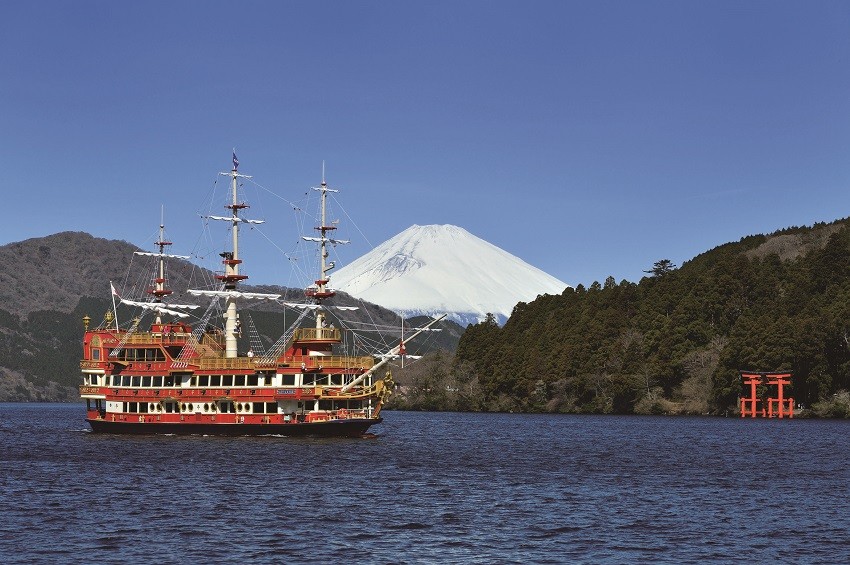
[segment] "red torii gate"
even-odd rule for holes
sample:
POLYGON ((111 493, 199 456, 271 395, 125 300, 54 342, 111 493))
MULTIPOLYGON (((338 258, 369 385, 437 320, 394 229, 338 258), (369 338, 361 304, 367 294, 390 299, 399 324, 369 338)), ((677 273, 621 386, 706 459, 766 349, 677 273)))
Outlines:
POLYGON ((741 417, 749 416, 755 418, 758 414, 757 406, 760 401, 757 395, 757 386, 762 383, 763 378, 767 380, 766 384, 771 387, 775 386, 777 391, 777 397, 767 397, 767 410, 762 406, 761 417, 793 418, 794 406, 793 398, 785 399, 783 394, 785 385, 790 385, 792 373, 766 372, 741 372, 743 385, 750 385, 750 397, 741 397, 741 417), (774 406, 777 407, 774 413, 774 406))

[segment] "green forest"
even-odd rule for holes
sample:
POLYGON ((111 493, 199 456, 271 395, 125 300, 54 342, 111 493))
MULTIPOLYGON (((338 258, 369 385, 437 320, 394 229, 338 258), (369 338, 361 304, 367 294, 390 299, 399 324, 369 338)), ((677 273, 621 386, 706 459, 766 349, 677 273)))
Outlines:
POLYGON ((392 405, 399 408, 579 413, 737 415, 742 385, 739 371, 792 371, 792 388, 786 391, 809 415, 835 417, 850 416, 850 230, 847 219, 832 224, 782 230, 769 236, 757 235, 715 248, 677 267, 668 258, 657 261, 639 282, 608 280, 565 290, 560 296, 544 295, 529 303, 520 303, 502 328, 491 317, 466 329, 454 355, 440 354, 423 363, 424 367, 404 373, 402 389, 392 405))

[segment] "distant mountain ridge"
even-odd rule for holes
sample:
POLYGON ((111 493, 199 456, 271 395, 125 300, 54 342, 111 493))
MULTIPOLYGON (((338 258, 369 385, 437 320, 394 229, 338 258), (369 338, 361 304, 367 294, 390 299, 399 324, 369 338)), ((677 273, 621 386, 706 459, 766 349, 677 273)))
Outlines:
POLYGON ((332 286, 351 295, 385 307, 406 316, 446 314, 460 323, 476 323, 492 312, 501 323, 506 320, 517 303, 532 300, 541 294, 560 294, 570 286, 460 227, 451 225, 413 225, 332 275, 332 286))
MULTIPOLYGON (((123 289, 122 281, 143 281, 150 274, 144 261, 133 263, 133 252, 140 248, 125 241, 97 238, 83 232, 63 232, 40 238, 35 238, 0 246, 0 356, 0 401, 76 400, 79 380, 80 337, 82 333, 82 316, 88 314, 95 324, 110 306, 108 280, 114 280, 119 289, 123 289)), ((728 254, 745 258, 769 258, 774 255, 793 261, 824 250, 831 237, 850 223, 847 219, 827 224, 821 223, 811 227, 793 227, 767 235, 746 236, 739 242, 724 244, 691 260, 688 264, 710 266, 728 254)), ((202 269, 186 261, 171 261, 168 274, 171 288, 186 288, 202 269)), ((394 325, 398 318, 381 307, 350 313, 352 319, 359 316, 380 324, 394 325)), ((303 290, 271 286, 246 287, 262 292, 284 292, 293 297, 303 295, 303 290)), ((451 323, 439 335, 458 342, 460 328, 451 323)), ((395 261, 414 272, 426 269, 415 261, 409 261, 402 255, 395 261)), ((280 330, 279 318, 269 317, 267 334, 280 330)), ((356 300, 342 293, 333 300, 341 304, 356 304, 356 300)), ((263 334, 261 315, 252 310, 263 334)), ((512 325, 518 327, 524 325, 520 316, 512 325)))
MULTIPOLYGON (((4 267, 0 274, 0 401, 64 401, 78 399, 76 386, 80 381, 79 365, 84 316, 89 316, 92 324, 98 324, 106 312, 112 308, 109 283, 111 279, 122 295, 137 299, 143 296, 151 281, 151 257, 133 256, 140 248, 124 241, 97 238, 83 232, 63 232, 40 238, 34 238, 0 246, 0 262, 4 267)), ((184 260, 169 260, 168 265, 168 286, 175 291, 173 301, 193 302, 197 299, 182 292, 188 287, 203 288, 206 281, 213 281, 213 273, 184 260)), ((345 322, 373 324, 387 328, 399 328, 398 316, 387 310, 340 293, 329 302, 338 305, 358 306, 358 310, 345 312, 345 322)), ((281 305, 261 301, 243 310, 245 317, 255 323, 260 336, 269 342, 277 339, 282 331, 281 305)), ((463 330, 456 324, 444 321, 439 324, 442 330, 425 343, 410 344, 409 354, 420 354, 435 348, 453 350, 463 330)), ((287 300, 303 300, 304 290, 269 285, 257 286, 244 285, 243 290, 283 294, 287 300)))

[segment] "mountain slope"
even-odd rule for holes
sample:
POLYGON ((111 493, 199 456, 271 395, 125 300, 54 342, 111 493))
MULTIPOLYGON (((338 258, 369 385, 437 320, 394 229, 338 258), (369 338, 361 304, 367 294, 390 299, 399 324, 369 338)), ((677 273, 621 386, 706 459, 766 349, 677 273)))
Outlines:
POLYGON ((568 285, 459 227, 450 225, 414 225, 335 273, 332 279, 332 286, 351 295, 385 307, 407 316, 423 314, 449 313, 450 317, 461 322, 476 322, 492 312, 501 322, 508 318, 517 302, 532 300, 541 294, 561 294, 568 285))
MULTIPOLYGON (((0 246, 0 262, 5 266, 0 275, 0 401, 66 401, 78 398, 76 386, 80 382, 79 361, 84 316, 89 316, 94 324, 99 324, 105 312, 112 309, 109 285, 111 279, 122 296, 135 299, 145 299, 145 290, 151 283, 153 258, 132 255, 139 248, 126 242, 96 238, 83 232, 65 232, 0 246)), ((344 320, 334 317, 338 311, 331 310, 331 322, 357 327, 378 326, 383 329, 368 336, 380 343, 397 344, 400 322, 395 313, 341 293, 328 302, 335 305, 358 306, 358 310, 344 312, 344 320)), ((264 345, 272 344, 294 318, 293 314, 284 315, 282 305, 261 301, 243 304, 243 314, 249 329, 243 337, 242 349, 247 350, 251 326, 255 327, 264 345)), ((180 291, 212 280, 212 273, 183 260, 168 261, 169 286, 176 291, 171 298, 176 302, 194 302, 195 298, 180 291)), ((422 354, 435 349, 454 350, 464 328, 444 320, 439 326, 444 330, 430 339, 419 338, 409 346, 409 354, 422 354)), ((283 294, 286 300, 298 300, 304 297, 304 290, 273 286, 245 286, 243 290, 283 294)), ((119 319, 125 322, 135 313, 127 307, 119 305, 119 319)))

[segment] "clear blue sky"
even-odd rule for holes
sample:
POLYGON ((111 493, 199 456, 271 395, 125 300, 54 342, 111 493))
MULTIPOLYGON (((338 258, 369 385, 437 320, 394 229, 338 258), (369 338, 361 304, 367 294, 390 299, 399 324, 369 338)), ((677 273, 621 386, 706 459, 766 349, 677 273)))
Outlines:
POLYGON ((174 253, 195 250, 201 228, 197 213, 207 211, 217 172, 229 169, 231 148, 236 146, 243 171, 260 184, 246 187, 252 215, 268 222, 244 244, 262 249, 265 261, 245 256, 250 282, 290 284, 289 264, 268 239, 287 251, 297 239, 290 207, 268 190, 294 202, 320 181, 322 160, 345 208, 363 234, 345 231, 359 242, 344 251, 348 261, 413 224, 454 223, 572 285, 613 277, 635 281, 658 259, 668 258, 679 264, 710 248, 747 235, 850 216, 850 1, 413 1, 122 2, 81 0, 5 3, 0 38, 0 159, 6 203, 0 244, 74 229, 151 248, 162 204, 174 253))

